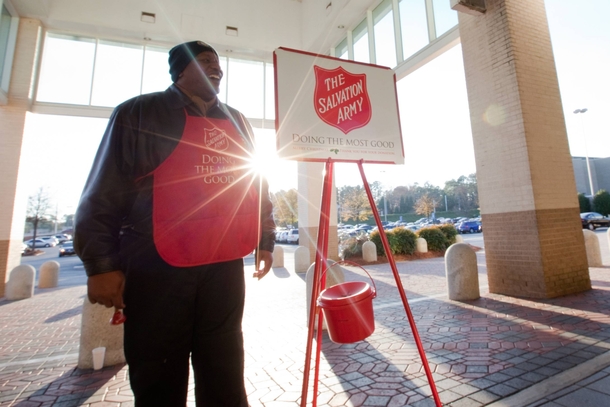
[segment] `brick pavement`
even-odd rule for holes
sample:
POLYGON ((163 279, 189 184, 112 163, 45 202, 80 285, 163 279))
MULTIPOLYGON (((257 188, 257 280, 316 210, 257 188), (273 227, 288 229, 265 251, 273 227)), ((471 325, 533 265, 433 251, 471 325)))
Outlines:
MULTIPOLYGON (((489 294, 486 288, 484 252, 478 252, 482 298, 475 301, 448 301, 445 295, 444 262, 438 259, 399 263, 398 267, 443 404, 449 406, 482 406, 513 397, 610 350, 610 275, 608 268, 591 268, 592 290, 581 294, 549 300, 528 300, 489 294)), ((0 406, 108 406, 125 407, 133 405, 126 366, 107 367, 99 371, 76 369, 81 310, 85 292, 84 284, 37 291, 32 299, 11 302, 0 299, 0 406)), ((421 362, 388 265, 367 266, 378 288, 378 297, 374 300, 376 331, 367 340, 353 344, 334 344, 324 335, 320 368, 318 406, 434 406, 421 362)), ((305 276, 292 273, 291 259, 287 255, 286 268, 276 269, 262 281, 248 279, 244 332, 246 355, 246 383, 251 407, 299 406, 306 339, 305 276)), ((574 393, 548 395, 531 406, 564 406, 569 395, 595 391, 584 383, 571 385, 574 393)), ((610 370, 595 372, 590 380, 601 387, 610 380, 610 370)), ((347 267, 347 280, 369 279, 360 268, 347 267)), ((253 271, 250 260, 246 276, 253 271)), ((191 391, 188 405, 194 405, 191 391)))

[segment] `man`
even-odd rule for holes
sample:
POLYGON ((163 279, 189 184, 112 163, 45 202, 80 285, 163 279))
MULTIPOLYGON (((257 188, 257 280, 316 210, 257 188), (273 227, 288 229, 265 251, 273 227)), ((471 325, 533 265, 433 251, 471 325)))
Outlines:
POLYGON ((256 278, 263 278, 271 268, 275 226, 266 183, 249 166, 254 144, 251 129, 243 114, 217 101, 222 74, 216 51, 204 42, 194 41, 178 45, 169 51, 169 65, 173 84, 165 91, 135 97, 118 106, 112 114, 80 201, 76 216, 75 250, 83 261, 88 277, 88 296, 90 301, 125 312, 125 353, 136 406, 185 406, 190 356, 195 376, 197 406, 247 406, 243 375, 244 356, 241 326, 245 288, 243 257, 256 249, 256 278))

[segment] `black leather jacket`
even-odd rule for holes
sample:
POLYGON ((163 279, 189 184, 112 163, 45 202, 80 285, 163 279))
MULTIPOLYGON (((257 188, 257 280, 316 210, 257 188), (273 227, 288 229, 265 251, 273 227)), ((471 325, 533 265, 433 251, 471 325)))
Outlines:
MULTIPOLYGON (((75 217, 75 250, 83 262, 88 276, 121 269, 125 263, 121 257, 132 255, 121 250, 122 236, 127 232, 139 235, 139 244, 154 246, 152 238, 152 178, 151 174, 174 150, 182 135, 186 119, 185 109, 191 115, 202 116, 194 103, 173 84, 165 91, 138 96, 117 106, 111 116, 83 192, 75 217)), ((261 213, 262 237, 258 249, 273 251, 275 227, 267 183, 263 181, 261 195, 262 204, 261 213)), ((224 104, 218 102, 205 113, 207 117, 231 120, 251 146, 253 138, 251 127, 242 114, 224 104)))

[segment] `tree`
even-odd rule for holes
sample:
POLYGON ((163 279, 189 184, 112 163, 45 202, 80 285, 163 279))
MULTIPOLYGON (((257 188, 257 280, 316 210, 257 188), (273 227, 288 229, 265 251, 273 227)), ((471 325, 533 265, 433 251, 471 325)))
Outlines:
POLYGON ((382 212, 384 209, 384 195, 383 184, 379 181, 375 181, 369 185, 373 199, 379 212, 382 212))
POLYGON ((586 197, 584 193, 579 193, 578 196, 579 205, 580 211, 581 213, 586 212, 591 212, 591 204, 590 199, 586 197))
POLYGON ((274 206, 274 217, 277 225, 282 226, 295 225, 298 219, 298 193, 296 189, 291 189, 288 191, 280 190, 280 191, 271 195, 271 199, 274 206))
POLYGON ((357 221, 362 220, 367 220, 372 214, 372 212, 365 189, 361 186, 345 186, 340 188, 337 195, 338 205, 341 211, 340 214, 341 220, 346 221, 353 220, 357 221))
POLYGON ((444 192, 448 199, 448 203, 451 203, 450 207, 455 210, 469 210, 478 208, 478 190, 476 174, 471 174, 467 177, 465 176, 461 176, 456 180, 447 181, 445 184, 444 192))
POLYGON ((64 214, 63 217, 64 227, 68 227, 68 226, 72 227, 73 230, 74 228, 74 219, 75 215, 73 214, 64 214))
POLYGON ((610 212, 610 195, 607 191, 602 189, 598 191, 595 195, 593 199, 593 206, 596 212, 598 212, 604 216, 607 216, 610 212))
POLYGON ((47 220, 51 216, 50 211, 51 207, 50 198, 44 187, 40 187, 36 193, 28 198, 28 205, 26 213, 26 221, 32 223, 33 227, 33 239, 36 239, 37 230, 40 223, 47 220))
POLYGON ((416 213, 418 214, 425 215, 428 219, 434 211, 437 203, 434 198, 427 193, 423 194, 416 202, 414 208, 416 213))

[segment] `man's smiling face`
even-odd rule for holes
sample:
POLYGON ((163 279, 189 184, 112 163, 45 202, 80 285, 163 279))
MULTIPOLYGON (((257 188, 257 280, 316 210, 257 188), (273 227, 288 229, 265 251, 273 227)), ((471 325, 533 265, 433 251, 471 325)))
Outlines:
POLYGON ((201 97, 204 101, 209 101, 216 97, 219 92, 220 83, 223 76, 223 73, 220 67, 217 55, 211 51, 206 51, 197 55, 195 59, 191 61, 180 75, 176 83, 178 85, 194 95, 201 97))

